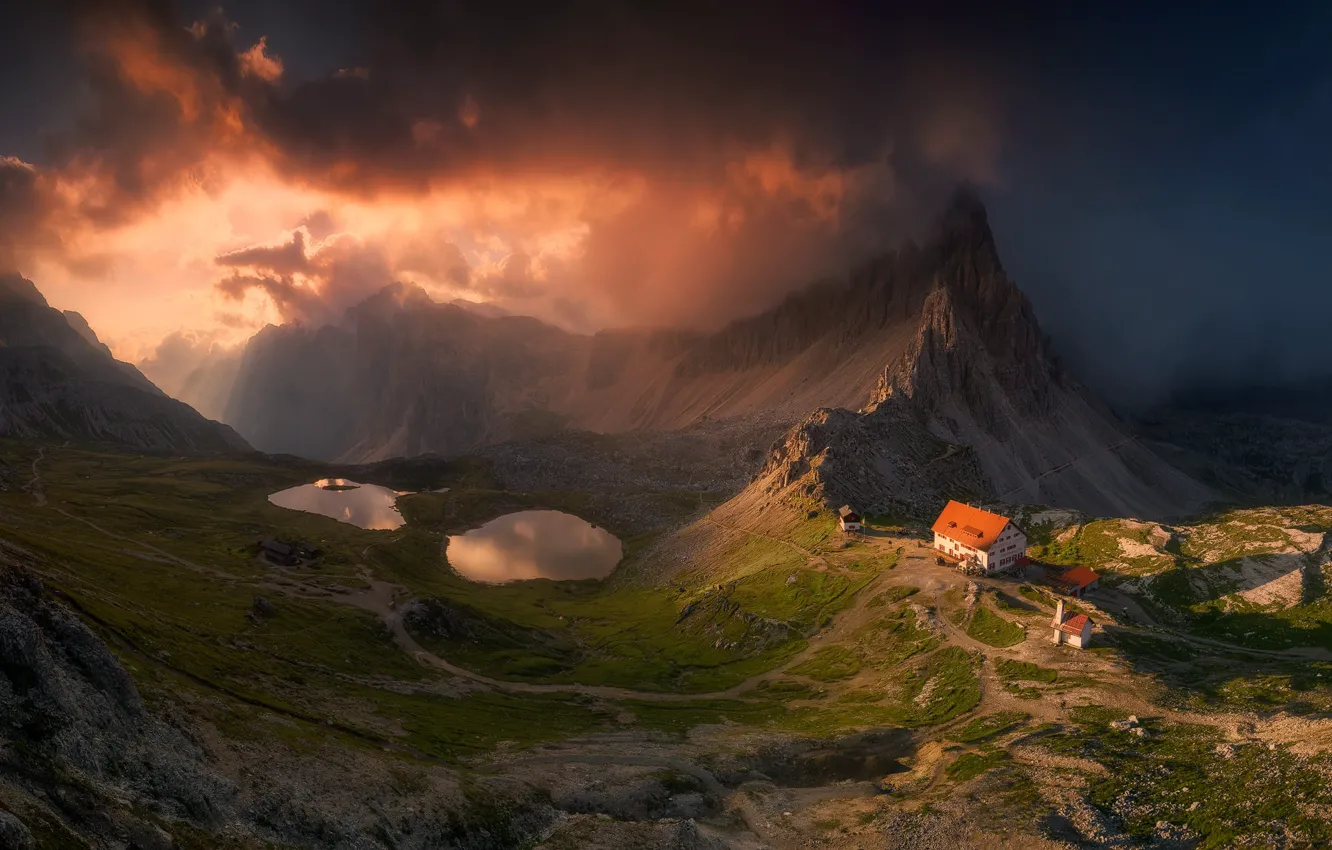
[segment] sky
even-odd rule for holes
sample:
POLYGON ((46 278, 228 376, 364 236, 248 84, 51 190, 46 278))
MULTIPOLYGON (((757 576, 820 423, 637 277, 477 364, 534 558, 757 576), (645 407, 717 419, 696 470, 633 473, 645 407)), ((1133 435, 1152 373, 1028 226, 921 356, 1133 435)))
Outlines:
POLYGON ((324 323, 391 280, 411 281, 439 298, 488 302, 582 331, 615 326, 711 326, 764 309, 807 282, 836 274, 927 228, 952 185, 970 180, 985 198, 1004 262, 1073 372, 1117 401, 1153 401, 1185 386, 1235 386, 1332 376, 1332 251, 1332 60, 1329 4, 1060 4, 787 2, 657 3, 230 2, 62 2, 13 11, 0 42, 0 264, 32 279, 56 307, 79 310, 122 359, 133 361, 236 345, 267 322, 324 323))

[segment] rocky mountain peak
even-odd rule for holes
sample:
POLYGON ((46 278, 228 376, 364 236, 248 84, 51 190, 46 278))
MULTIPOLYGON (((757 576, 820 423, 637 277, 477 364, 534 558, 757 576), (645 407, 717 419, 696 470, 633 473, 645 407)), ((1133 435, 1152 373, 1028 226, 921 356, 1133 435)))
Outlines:
POLYGON ((987 242, 993 246, 993 235, 989 227, 988 214, 978 188, 970 182, 962 182, 954 189, 949 202, 940 219, 940 230, 944 235, 961 239, 972 239, 978 242, 987 242))
POLYGON ((1008 395, 1028 410, 1038 413, 1047 408, 1051 386, 1068 382, 1050 350, 1029 301, 1003 269, 984 206, 972 187, 964 185, 957 190, 950 205, 941 217, 937 239, 924 250, 933 255, 932 286, 919 307, 914 336, 899 358, 887 365, 867 407, 871 409, 892 395, 911 397, 922 411, 933 412, 951 398, 987 422, 996 421, 992 413, 995 392, 1008 395))
POLYGON ((44 307, 49 306, 46 300, 33 282, 16 273, 0 274, 0 303, 17 301, 29 303, 44 307))
POLYGON ((394 281, 347 310, 350 319, 372 316, 383 318, 405 310, 435 307, 436 303, 423 288, 415 284, 394 281))

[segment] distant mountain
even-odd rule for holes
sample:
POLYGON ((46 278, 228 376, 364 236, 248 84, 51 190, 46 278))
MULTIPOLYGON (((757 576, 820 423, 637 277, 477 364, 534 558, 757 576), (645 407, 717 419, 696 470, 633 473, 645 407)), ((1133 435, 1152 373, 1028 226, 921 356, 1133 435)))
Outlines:
POLYGON ((117 360, 78 313, 63 313, 50 307, 34 284, 16 274, 0 276, 0 436, 108 443, 139 449, 184 452, 221 452, 250 449, 230 427, 204 418, 189 406, 164 394, 131 365, 117 360))
MULTIPOLYGON (((360 463, 399 454, 462 454, 484 445, 564 426, 605 433, 684 427, 701 421, 738 417, 792 425, 827 407, 874 412, 893 398, 894 416, 920 430, 920 447, 931 441, 972 447, 990 493, 1008 500, 1065 504, 1092 512, 1155 512, 1200 504, 1209 492, 1131 440, 1114 418, 1062 371, 1043 337, 1028 301, 1004 273, 983 207, 972 191, 960 191, 927 244, 907 244, 862 266, 844 281, 814 285, 760 315, 732 323, 716 333, 618 330, 579 336, 522 316, 486 317, 469 309, 433 303, 420 289, 395 284, 352 309, 337 327, 269 326, 249 342, 224 417, 260 449, 360 463)), ((872 441, 890 440, 898 425, 880 434, 876 421, 820 412, 817 431, 827 437, 844 423, 872 441)))

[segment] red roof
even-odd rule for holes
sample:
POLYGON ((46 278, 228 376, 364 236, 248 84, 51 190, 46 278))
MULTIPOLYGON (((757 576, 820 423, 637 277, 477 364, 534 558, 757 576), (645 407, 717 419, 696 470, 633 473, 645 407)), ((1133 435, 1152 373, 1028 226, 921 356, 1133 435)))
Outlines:
POLYGON ((1090 624, 1088 616, 1084 614, 1073 614, 1058 627, 1061 631, 1072 634, 1081 634, 1084 627, 1090 624))
POLYGON ((1072 585, 1080 590, 1085 588, 1102 577, 1086 566, 1079 566, 1068 570, 1058 576, 1055 580, 1062 584, 1072 585))
POLYGON ((932 527, 933 532, 965 544, 980 551, 987 551, 1001 532, 1011 522, 1009 518, 950 500, 932 527))

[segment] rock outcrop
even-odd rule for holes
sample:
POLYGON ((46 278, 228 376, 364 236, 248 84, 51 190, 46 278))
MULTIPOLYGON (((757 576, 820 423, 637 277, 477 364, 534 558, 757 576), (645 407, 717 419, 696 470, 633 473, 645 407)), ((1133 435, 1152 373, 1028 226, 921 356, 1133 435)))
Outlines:
POLYGON ((0 788, 11 813, 0 821, 0 836, 18 836, 16 846, 23 846, 24 822, 72 824, 74 830, 147 847, 172 845, 145 843, 144 837, 158 833, 157 821, 185 820, 206 828, 219 826, 232 815, 233 787, 209 768, 198 746, 180 731, 150 714, 130 677, 102 641, 23 569, 0 564, 0 788))
POLYGON ((875 514, 922 515, 935 510, 942 494, 953 494, 955 498, 988 499, 995 495, 974 450, 934 436, 902 399, 890 399, 868 414, 839 409, 823 409, 815 412, 774 445, 764 466, 753 483, 724 510, 744 514, 774 500, 813 501, 831 509, 849 503, 861 511, 875 514))
POLYGON ((206 419, 187 405, 165 395, 129 363, 118 362, 78 313, 63 313, 50 307, 32 282, 16 275, 0 276, 0 436, 105 443, 136 449, 188 453, 245 451, 250 448, 229 426, 206 419))
MULTIPOLYGON (((599 773, 630 772, 632 780, 611 783, 615 793, 579 795, 571 785, 557 785, 555 795, 531 785, 527 776, 461 778, 447 766, 335 743, 306 742, 296 750, 245 737, 229 738, 210 724, 218 715, 253 711, 224 693, 210 692, 202 679, 176 694, 167 675, 149 704, 108 646, 29 571, 32 555, 0 540, 0 848, 88 847, 100 850, 158 850, 205 846, 326 848, 330 850, 434 850, 485 850, 536 845, 580 813, 591 813, 575 832, 599 837, 585 846, 624 847, 623 836, 634 836, 642 848, 720 848, 699 834, 690 818, 715 812, 720 801, 695 789, 666 789, 649 768, 599 768, 599 773)), ((155 662, 139 655, 135 664, 150 668, 155 662)), ((288 722, 272 713, 260 714, 278 723, 288 722)))

